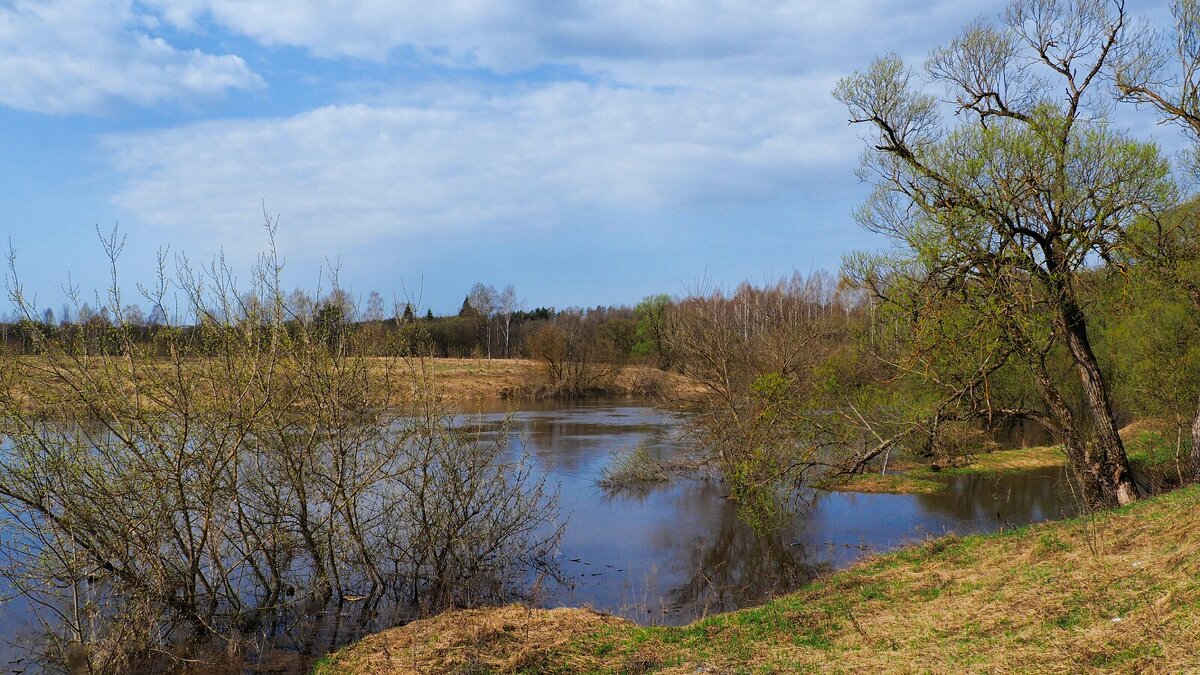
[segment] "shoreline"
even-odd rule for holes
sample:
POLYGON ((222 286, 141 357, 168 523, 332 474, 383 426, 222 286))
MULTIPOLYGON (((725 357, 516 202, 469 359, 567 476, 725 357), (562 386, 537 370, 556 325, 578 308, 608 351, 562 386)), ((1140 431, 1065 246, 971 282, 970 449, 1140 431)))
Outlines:
POLYGON ((522 606, 452 611, 375 634, 324 658, 315 668, 316 675, 425 672, 717 672, 751 670, 768 672, 881 671, 1033 670, 1117 672, 1174 672, 1200 661, 1200 487, 1189 487, 1111 511, 986 535, 944 537, 868 559, 759 606, 710 617, 679 627, 648 627, 585 609, 530 609, 522 606))

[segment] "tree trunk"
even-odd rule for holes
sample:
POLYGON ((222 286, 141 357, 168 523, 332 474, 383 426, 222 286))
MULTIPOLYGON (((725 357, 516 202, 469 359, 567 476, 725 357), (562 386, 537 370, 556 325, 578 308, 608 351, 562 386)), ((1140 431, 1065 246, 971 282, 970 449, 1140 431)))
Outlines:
POLYGON ((1198 399, 1197 408, 1197 412, 1193 420, 1191 427, 1191 435, 1192 445, 1190 453, 1191 465, 1191 480, 1194 482, 1200 482, 1200 399, 1198 399))
POLYGON ((1062 318, 1065 325, 1068 345, 1076 363, 1098 451, 1092 459, 1093 470, 1100 481, 1105 500, 1122 506, 1138 499, 1125 449, 1119 435, 1106 384, 1087 335, 1086 322, 1081 309, 1071 296, 1063 299, 1062 318))
POLYGON ((1099 464, 1093 459, 1091 450, 1081 436, 1073 411, 1056 387, 1042 360, 1033 358, 1030 363, 1035 385, 1048 407, 1057 427, 1053 429, 1047 428, 1057 442, 1061 443, 1068 460, 1068 467, 1079 484, 1084 502, 1090 506, 1112 502, 1112 497, 1105 492, 1103 476, 1099 464))
MULTIPOLYGON (((1191 425, 1191 438, 1192 444, 1190 454, 1191 468, 1191 481, 1200 483, 1200 397, 1198 397, 1197 410, 1191 425)), ((1195 310, 1200 311, 1200 287, 1181 279, 1175 278, 1177 282, 1181 284, 1192 301, 1195 310)))

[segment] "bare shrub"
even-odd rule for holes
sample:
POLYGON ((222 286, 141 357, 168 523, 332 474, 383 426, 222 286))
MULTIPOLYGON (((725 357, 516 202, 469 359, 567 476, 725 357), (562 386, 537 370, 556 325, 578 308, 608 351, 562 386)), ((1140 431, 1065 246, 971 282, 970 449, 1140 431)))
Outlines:
MULTIPOLYGON (((386 597, 421 611, 501 600, 518 591, 527 570, 544 567, 561 532, 556 520, 556 496, 526 462, 510 456, 502 440, 481 440, 458 429, 432 388, 428 365, 416 359, 358 357, 346 307, 326 302, 310 317, 292 313, 279 286, 280 262, 270 254, 259 262, 249 291, 237 289, 229 268, 220 260, 201 270, 181 259, 170 279, 160 258, 159 284, 147 294, 161 307, 172 284, 184 297, 192 325, 158 325, 152 343, 129 339, 118 320, 104 349, 81 349, 52 335, 42 338, 37 357, 0 356, 0 508, 6 533, 0 575, 47 624, 46 656, 56 663, 84 660, 84 672, 116 672, 153 664, 202 663, 215 652, 234 651, 277 617, 312 612, 332 600, 386 597)), ((104 241, 114 268, 110 305, 121 307, 114 269, 122 244, 114 237, 104 241)), ((31 312, 12 265, 8 286, 16 307, 31 312)))
POLYGON ((531 356, 543 365, 544 381, 531 389, 536 398, 574 398, 609 393, 613 388, 613 378, 626 356, 616 349, 609 336, 601 332, 598 319, 582 312, 565 312, 556 317, 555 322, 541 327, 527 339, 527 348, 531 356))
POLYGON ((769 527, 781 522, 795 485, 818 466, 823 443, 817 389, 831 355, 836 348, 841 309, 835 307, 835 284, 821 276, 806 279, 797 276, 773 286, 757 288, 744 284, 731 294, 715 291, 699 291, 672 306, 666 313, 664 339, 677 369, 703 386, 708 395, 696 406, 691 426, 700 463, 712 466, 730 484, 731 496, 745 519, 756 526, 769 527))

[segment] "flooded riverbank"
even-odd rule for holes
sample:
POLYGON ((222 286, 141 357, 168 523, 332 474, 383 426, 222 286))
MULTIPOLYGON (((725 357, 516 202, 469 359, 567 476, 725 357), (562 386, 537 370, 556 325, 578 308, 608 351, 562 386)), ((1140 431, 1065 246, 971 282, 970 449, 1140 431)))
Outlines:
MULTIPOLYGON (((462 414, 456 422, 486 440, 507 434, 507 457, 527 457, 534 471, 559 493, 559 515, 566 519, 565 531, 553 556, 559 575, 527 575, 534 605, 589 607, 646 624, 681 624, 707 615, 754 605, 802 586, 819 575, 845 567, 871 553, 883 552, 933 536, 989 532, 1068 515, 1071 509, 1059 469, 991 475, 940 476, 947 488, 935 494, 877 494, 814 491, 804 496, 809 505, 781 530, 763 536, 740 522, 724 483, 714 478, 679 477, 638 490, 613 493, 599 488, 597 481, 615 453, 639 447, 656 459, 669 460, 682 450, 685 416, 634 400, 520 403, 515 410, 498 401, 462 414)), ((310 607, 284 614, 243 635, 246 647, 229 655, 232 671, 287 672, 306 669, 315 657, 369 634, 412 618, 411 611, 372 598, 310 607)), ((44 629, 54 630, 53 609, 33 607, 17 597, 0 607, 0 661, 9 671, 39 672, 30 651, 37 651, 44 629)))
MULTIPOLYGON (((1069 515, 1072 507, 1059 469, 991 475, 945 476, 948 488, 935 494, 872 494, 813 491, 807 498, 811 504, 780 532, 762 536, 738 521, 735 507, 725 499, 728 490, 720 480, 683 477, 635 491, 608 493, 595 483, 614 453, 640 446, 657 459, 669 459, 679 448, 683 416, 625 400, 528 404, 510 414, 510 451, 529 454, 552 482, 561 486, 560 510, 569 521, 557 555, 564 583, 543 582, 538 602, 547 606, 588 606, 645 623, 681 624, 704 615, 744 607, 797 588, 822 573, 845 567, 868 554, 886 551, 933 536, 990 532, 1069 515)), ((463 416, 465 422, 487 433, 501 433, 507 413, 495 407, 463 416)))

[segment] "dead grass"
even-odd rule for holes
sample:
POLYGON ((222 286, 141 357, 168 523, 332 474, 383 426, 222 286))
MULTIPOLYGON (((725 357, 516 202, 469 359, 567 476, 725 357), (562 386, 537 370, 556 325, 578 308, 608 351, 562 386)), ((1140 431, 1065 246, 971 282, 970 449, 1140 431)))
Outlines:
POLYGON ((1155 673, 1200 672, 1200 488, 1192 487, 1083 520, 1044 524, 988 536, 951 537, 869 560, 759 607, 713 617, 679 628, 642 627, 584 610, 528 610, 514 607, 451 613, 375 635, 325 660, 318 673, 487 672, 920 672, 1155 673))
MULTIPOLYGON (((518 399, 527 397, 538 389, 535 385, 544 379, 543 366, 537 361, 526 359, 432 359, 432 371, 445 397, 461 401, 487 399, 518 399)), ((698 397, 704 392, 697 382, 676 373, 664 372, 651 366, 639 365, 626 365, 618 368, 600 393, 615 396, 663 397, 669 399, 686 399, 698 397)))
POLYGON ((1121 428, 1119 432, 1122 439, 1127 441, 1148 432, 1164 434, 1169 433, 1173 433, 1172 425, 1168 421, 1160 419, 1142 419, 1136 420, 1121 428))
POLYGON ((607 465, 601 469, 601 475, 597 483, 600 488, 610 491, 643 487, 650 484, 665 482, 670 478, 661 461, 652 457, 644 448, 634 448, 614 454, 607 465))
MULTIPOLYGON (((531 389, 530 384, 542 379, 541 365, 536 361, 525 359, 477 359, 439 358, 426 361, 427 371, 444 399, 459 402, 523 398, 531 389)), ((0 383, 8 386, 14 401, 34 412, 44 409, 59 410, 72 405, 75 398, 66 384, 54 377, 43 357, 16 357, 24 366, 12 381, 0 383)), ((651 366, 627 365, 617 370, 604 394, 616 396, 659 396, 671 400, 695 398, 702 393, 701 386, 680 374, 663 372, 651 366)), ((167 361, 142 363, 137 376, 131 375, 126 362, 118 358, 105 360, 106 371, 112 381, 119 382, 131 397, 136 390, 153 399, 155 380, 169 373, 171 366, 167 361)), ((416 361, 372 356, 369 361, 373 374, 382 378, 386 371, 394 372, 393 387, 416 388, 422 366, 416 361)), ((196 358, 197 368, 202 367, 204 358, 196 358)), ((412 391, 398 391, 402 396, 411 395, 412 391)))
POLYGON ((1059 446, 1039 446, 1027 448, 1008 450, 999 450, 970 456, 965 464, 943 468, 944 472, 962 474, 1012 472, 1064 466, 1066 462, 1066 455, 1059 446))
POLYGON ((633 626, 626 620, 584 609, 532 610, 517 604, 493 609, 452 611, 368 637, 319 664, 313 675, 340 673, 470 673, 544 671, 555 665, 569 666, 572 670, 586 670, 601 663, 583 654, 572 654, 572 642, 579 636, 593 634, 602 629, 626 629, 633 626))
POLYGON ((945 489, 945 483, 905 473, 890 473, 886 475, 875 473, 868 473, 844 478, 839 480, 822 483, 820 488, 834 491, 872 493, 909 494, 934 494, 945 489))

